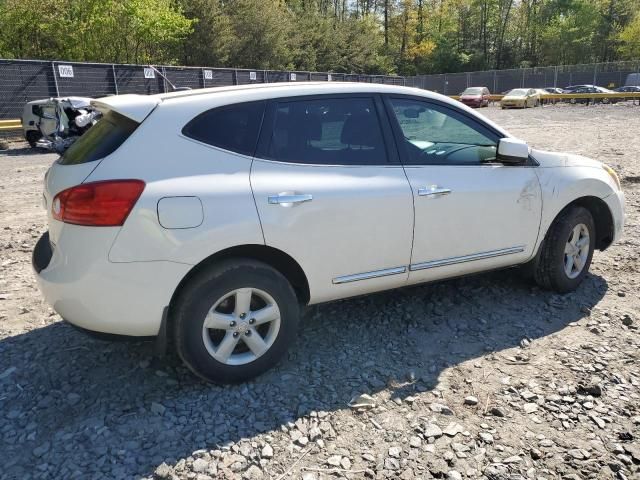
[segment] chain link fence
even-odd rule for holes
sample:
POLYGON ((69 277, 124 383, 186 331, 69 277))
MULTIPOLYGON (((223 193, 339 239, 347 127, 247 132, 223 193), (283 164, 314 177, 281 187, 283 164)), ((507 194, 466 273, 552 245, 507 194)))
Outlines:
POLYGON ((318 72, 262 70, 196 67, 157 66, 153 69, 144 65, 84 63, 77 62, 0 59, 0 119, 20 119, 24 103, 34 100, 58 96, 83 96, 95 98, 108 95, 132 93, 151 94, 172 91, 171 83, 177 87, 201 88, 234 85, 296 81, 349 81, 411 86, 434 91, 449 95, 457 95, 469 86, 486 86, 494 93, 502 93, 514 88, 528 87, 532 88, 561 87, 578 84, 592 84, 613 88, 627 84, 631 80, 635 84, 640 84, 640 61, 621 62, 575 65, 428 75, 409 77, 318 72))
POLYGON ((515 88, 536 88, 557 87, 562 88, 570 85, 591 84, 609 88, 616 88, 627 84, 640 85, 640 61, 620 62, 543 67, 458 73, 414 76, 405 78, 405 85, 434 91, 448 95, 458 95, 466 88, 474 86, 487 86, 492 93, 499 94, 515 88))
POLYGON ((170 83, 178 87, 201 88, 262 83, 297 81, 341 81, 364 82, 398 85, 404 85, 404 77, 299 71, 254 70, 196 67, 155 66, 155 69, 145 65, 105 64, 53 61, 5 60, 0 59, 0 119, 16 119, 21 117, 24 104, 30 101, 50 97, 71 96, 100 97, 109 95, 130 93, 149 94, 168 92, 172 90, 170 83))

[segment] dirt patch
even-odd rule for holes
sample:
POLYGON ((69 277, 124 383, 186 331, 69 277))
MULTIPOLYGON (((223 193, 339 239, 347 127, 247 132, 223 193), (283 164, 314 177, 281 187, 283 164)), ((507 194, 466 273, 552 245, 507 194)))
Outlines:
POLYGON ((562 297, 542 291, 511 270, 338 302, 310 310, 297 343, 283 363, 255 381, 230 388, 201 384, 176 359, 154 360, 149 343, 109 343, 88 338, 67 325, 42 301, 31 272, 30 251, 46 227, 40 199, 44 172, 55 157, 17 148, 0 153, 0 448, 1 478, 121 478, 144 477, 205 479, 214 478, 287 478, 346 478, 631 479, 640 476, 640 385, 639 354, 640 186, 634 179, 640 178, 640 107, 621 104, 604 106, 555 106, 519 111, 490 108, 481 112, 538 148, 579 153, 610 163, 626 181, 627 225, 623 241, 595 256, 591 273, 577 292, 562 297), (347 404, 360 395, 364 408, 353 410, 347 404))

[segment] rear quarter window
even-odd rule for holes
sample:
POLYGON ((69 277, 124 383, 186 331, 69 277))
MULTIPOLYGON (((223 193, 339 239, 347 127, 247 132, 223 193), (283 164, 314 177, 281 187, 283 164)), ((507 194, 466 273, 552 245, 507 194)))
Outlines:
POLYGON ((182 130, 183 135, 203 143, 244 155, 253 156, 256 146, 265 108, 265 101, 228 105, 209 110, 195 117, 182 130))
POLYGON ((86 163, 101 159, 116 151, 135 130, 140 125, 136 122, 116 112, 111 111, 106 114, 93 126, 69 147, 64 153, 59 162, 62 165, 74 165, 86 163))

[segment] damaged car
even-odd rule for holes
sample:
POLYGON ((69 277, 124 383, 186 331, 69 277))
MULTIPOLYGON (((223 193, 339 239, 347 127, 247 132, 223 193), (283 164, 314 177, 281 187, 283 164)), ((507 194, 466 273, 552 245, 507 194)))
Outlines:
POLYGON ((62 153, 77 139, 99 120, 101 113, 90 105, 91 99, 84 97, 53 97, 51 98, 32 101, 26 104, 23 111, 22 124, 25 138, 32 148, 41 148, 62 153))

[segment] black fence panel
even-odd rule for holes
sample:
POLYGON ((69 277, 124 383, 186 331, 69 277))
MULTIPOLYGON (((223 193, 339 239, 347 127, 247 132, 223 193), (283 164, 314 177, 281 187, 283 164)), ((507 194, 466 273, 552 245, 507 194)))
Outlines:
POLYGON ((469 87, 484 87, 488 88, 491 93, 494 93, 495 86, 494 82, 495 78, 494 72, 489 71, 485 72, 473 72, 469 74, 469 87))
POLYGON ((420 77, 421 81, 421 85, 419 85, 420 88, 429 90, 440 93, 445 93, 446 87, 447 75, 443 74, 437 74, 435 75, 424 76, 420 77))
POLYGON ((496 80, 496 85, 493 93, 498 94, 502 94, 506 92, 515 88, 522 88, 523 86, 524 79, 522 70, 518 69, 519 70, 511 70, 497 71, 496 80))
POLYGON ((94 64, 71 64, 55 62, 53 68, 54 73, 56 77, 58 86, 58 96, 77 96, 97 98, 116 94, 115 81, 113 69, 110 65, 94 64))
MULTIPOLYGON (((202 88, 204 87, 203 80, 203 73, 201 69, 197 68, 164 67, 161 70, 170 82, 177 88, 185 87, 193 89, 202 88)), ((166 84, 167 91, 171 91, 171 86, 166 84)))
POLYGON ((453 74, 446 74, 445 88, 444 93, 447 95, 458 95, 468 87, 468 73, 457 73, 453 74))
POLYGON ((205 88, 211 87, 230 86, 235 84, 235 71, 231 70, 219 69, 203 69, 203 73, 204 83, 205 88))
POLYGON ((11 119, 20 118, 25 104, 30 101, 57 96, 56 83, 51 64, 43 62, 22 62, 0 61, 0 119, 11 119))
POLYGON ((332 75, 331 79, 335 81, 336 79, 333 78, 333 74, 315 72, 311 72, 310 75, 310 80, 313 81, 328 81, 329 77, 329 75, 332 75))
POLYGON ((265 71, 261 70, 238 70, 236 76, 237 84, 242 85, 260 83, 265 83, 265 71))
POLYGON ((522 72, 523 73, 522 86, 528 88, 542 88, 546 87, 545 82, 545 76, 543 72, 539 72, 534 69, 523 69, 522 72))
POLYGON ((143 66, 125 65, 114 65, 116 75, 115 75, 118 94, 136 93, 143 94, 153 94, 162 93, 165 91, 164 80, 155 71, 151 72, 147 71, 147 78, 145 78, 145 70, 143 66))
POLYGON ((311 80, 310 76, 310 72, 305 72, 295 71, 290 73, 290 80, 300 82, 309 81, 311 80))
POLYGON ((267 73, 268 77, 268 82, 272 83, 281 82, 288 82, 289 80, 289 76, 288 72, 280 71, 269 70, 267 73))

